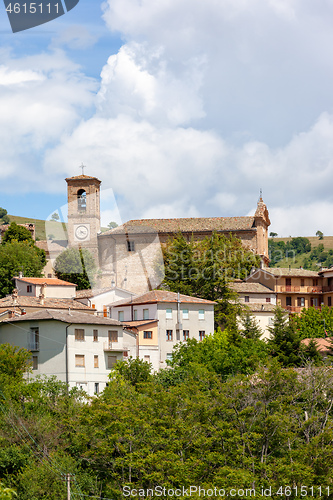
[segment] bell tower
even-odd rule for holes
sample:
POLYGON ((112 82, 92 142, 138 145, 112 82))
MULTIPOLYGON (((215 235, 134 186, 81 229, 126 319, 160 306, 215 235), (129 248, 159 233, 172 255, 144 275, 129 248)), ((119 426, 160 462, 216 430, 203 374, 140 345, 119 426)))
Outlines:
POLYGON ((95 177, 88 176, 82 173, 82 175, 66 178, 68 197, 68 241, 69 247, 80 247, 89 249, 98 263, 98 247, 97 236, 100 231, 100 187, 101 181, 95 177))

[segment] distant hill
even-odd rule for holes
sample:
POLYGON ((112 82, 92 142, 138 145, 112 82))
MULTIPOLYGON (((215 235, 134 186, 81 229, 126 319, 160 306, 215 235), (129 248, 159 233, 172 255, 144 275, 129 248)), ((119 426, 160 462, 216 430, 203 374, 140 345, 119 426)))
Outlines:
MULTIPOLYGON (((35 224, 36 236, 36 240, 46 240, 45 225, 45 220, 36 219, 25 217, 9 215, 10 221, 19 224, 27 224, 31 223, 35 224)), ((67 225, 68 224, 54 221, 48 221, 48 224, 52 224, 51 228, 51 232, 55 239, 63 239, 63 232, 67 230, 67 225)), ((101 228, 101 231, 107 231, 109 228, 101 228)))
POLYGON ((329 267, 333 266, 333 236, 324 236, 321 240, 317 237, 303 237, 311 243, 311 251, 301 251, 294 249, 281 248, 284 244, 289 246, 296 240, 301 240, 302 238, 295 237, 283 238, 269 238, 269 252, 271 260, 270 267, 285 267, 298 268, 302 267, 305 269, 314 270, 318 270, 322 267, 329 267), (285 255, 283 259, 278 260, 279 253, 285 255), (288 255, 285 254, 287 250, 288 255))

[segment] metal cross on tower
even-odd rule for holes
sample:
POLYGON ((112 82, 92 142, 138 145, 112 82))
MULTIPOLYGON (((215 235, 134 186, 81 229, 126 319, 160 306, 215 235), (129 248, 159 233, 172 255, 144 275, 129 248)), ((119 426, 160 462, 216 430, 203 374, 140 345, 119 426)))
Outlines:
POLYGON ((83 169, 82 170, 82 175, 84 175, 84 170, 86 167, 87 166, 83 165, 83 162, 79 168, 83 169))

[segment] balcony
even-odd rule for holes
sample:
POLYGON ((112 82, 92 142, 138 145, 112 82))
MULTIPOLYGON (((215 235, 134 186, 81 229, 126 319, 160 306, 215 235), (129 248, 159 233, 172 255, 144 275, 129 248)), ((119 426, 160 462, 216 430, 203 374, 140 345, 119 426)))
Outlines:
MULTIPOLYGON (((327 288, 326 287, 316 286, 290 286, 280 285, 276 287, 276 292, 279 293, 295 293, 302 294, 317 293, 321 293, 323 292, 323 288, 327 288)), ((333 291, 333 286, 332 289, 333 291)))
POLYGON ((29 342, 28 345, 27 349, 30 351, 39 351, 39 342, 37 341, 33 342, 29 342))
POLYGON ((119 342, 104 342, 103 345, 103 350, 106 351, 115 351, 120 352, 118 351, 123 351, 124 349, 120 347, 119 342))

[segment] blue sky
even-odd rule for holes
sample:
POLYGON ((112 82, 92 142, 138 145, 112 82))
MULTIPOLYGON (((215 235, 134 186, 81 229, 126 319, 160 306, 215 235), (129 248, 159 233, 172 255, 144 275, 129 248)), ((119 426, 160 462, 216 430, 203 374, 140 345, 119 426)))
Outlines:
POLYGON ((0 203, 12 214, 44 218, 67 202, 65 177, 79 174, 81 162, 87 165, 86 173, 100 177, 103 189, 114 193, 103 206, 104 223, 113 218, 120 222, 133 218, 249 215, 254 212, 260 188, 270 213, 273 231, 281 235, 313 235, 318 229, 332 235, 333 133, 333 62, 331 54, 333 39, 333 1, 327 0, 245 0, 171 0, 160 2, 153 0, 80 0, 79 4, 67 14, 42 26, 19 33, 12 34, 3 3, 0 7, 0 203))

